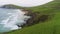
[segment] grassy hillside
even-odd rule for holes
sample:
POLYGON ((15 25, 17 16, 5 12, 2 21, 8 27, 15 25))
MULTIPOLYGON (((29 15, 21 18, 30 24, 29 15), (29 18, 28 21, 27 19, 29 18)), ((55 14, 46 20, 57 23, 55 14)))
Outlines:
POLYGON ((54 1, 41 6, 31 7, 32 8, 27 8, 28 10, 32 10, 33 12, 37 12, 45 14, 53 15, 54 13, 54 18, 53 16, 51 20, 44 21, 46 22, 39 23, 29 27, 26 27, 20 30, 13 31, 6 33, 9 34, 60 34, 60 0, 56 0, 54 1))

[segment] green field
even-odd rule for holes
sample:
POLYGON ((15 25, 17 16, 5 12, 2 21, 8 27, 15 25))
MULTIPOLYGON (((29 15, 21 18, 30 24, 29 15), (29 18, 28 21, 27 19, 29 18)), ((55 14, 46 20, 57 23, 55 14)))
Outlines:
POLYGON ((60 0, 55 0, 52 2, 48 3, 44 5, 34 7, 28 8, 26 9, 31 10, 34 12, 37 12, 45 14, 48 14, 53 16, 52 19, 48 20, 44 22, 33 25, 34 26, 24 27, 23 29, 14 31, 12 31, 5 34, 60 34, 60 0))

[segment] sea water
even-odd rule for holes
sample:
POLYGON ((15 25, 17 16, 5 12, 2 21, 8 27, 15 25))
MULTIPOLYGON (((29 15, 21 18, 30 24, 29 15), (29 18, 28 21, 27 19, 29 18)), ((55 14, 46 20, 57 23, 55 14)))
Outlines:
POLYGON ((23 12, 19 9, 8 9, 0 8, 0 32, 7 32, 12 30, 21 29, 23 27, 19 27, 16 25, 20 24, 18 25, 22 25, 27 22, 24 20, 30 18, 30 16, 23 15, 26 13, 24 12, 23 12))

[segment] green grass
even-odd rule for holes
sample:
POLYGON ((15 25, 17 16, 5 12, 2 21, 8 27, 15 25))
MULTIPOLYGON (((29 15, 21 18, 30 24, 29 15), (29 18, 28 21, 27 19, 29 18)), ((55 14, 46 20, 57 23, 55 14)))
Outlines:
POLYGON ((44 22, 45 23, 41 23, 28 27, 21 29, 23 30, 19 30, 12 32, 14 31, 7 33, 10 34, 18 34, 16 33, 21 34, 60 34, 60 12, 58 13, 56 13, 56 14, 52 20, 44 22))
POLYGON ((34 12, 37 12, 45 14, 49 14, 53 15, 54 13, 54 18, 53 16, 51 20, 48 20, 44 22, 36 24, 32 26, 26 27, 20 30, 13 31, 6 33, 9 34, 60 34, 60 0, 56 0, 52 2, 44 5, 35 7, 29 8, 26 9, 31 10, 34 12))
POLYGON ((56 12, 58 13, 55 13, 54 18, 52 20, 44 22, 45 23, 41 23, 28 27, 21 29, 23 30, 19 30, 12 32, 14 31, 7 33, 10 34, 60 34, 60 12, 56 12))

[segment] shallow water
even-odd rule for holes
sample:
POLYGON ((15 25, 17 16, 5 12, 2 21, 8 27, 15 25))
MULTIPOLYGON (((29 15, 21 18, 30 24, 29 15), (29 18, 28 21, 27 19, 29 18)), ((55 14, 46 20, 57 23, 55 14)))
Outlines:
POLYGON ((24 15, 25 13, 18 9, 6 9, 0 8, 0 32, 9 32, 7 31, 15 30, 20 28, 20 29, 22 28, 17 26, 18 24, 23 25, 21 24, 25 23, 27 22, 23 20, 27 19, 31 17, 29 16, 24 15))
POLYGON ((0 0, 0 5, 10 4, 14 4, 20 6, 27 7, 31 7, 41 5, 45 4, 54 0, 0 0))

